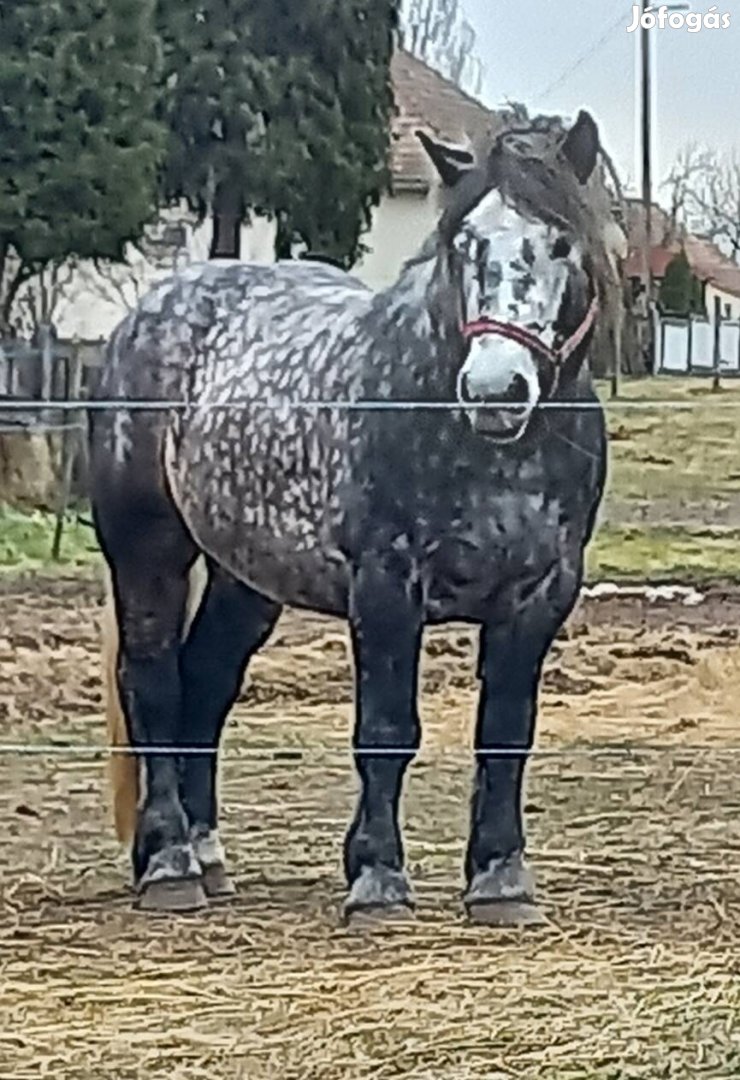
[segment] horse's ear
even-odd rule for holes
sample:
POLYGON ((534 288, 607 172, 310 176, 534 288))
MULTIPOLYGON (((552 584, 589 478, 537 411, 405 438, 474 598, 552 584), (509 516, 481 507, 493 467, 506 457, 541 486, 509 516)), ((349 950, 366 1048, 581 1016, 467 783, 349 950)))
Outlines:
POLYGON ((475 165, 475 160, 473 155, 469 150, 440 142, 432 138, 421 130, 417 130, 416 135, 419 139, 439 174, 445 187, 450 188, 455 187, 462 177, 471 171, 475 165))
POLYGON ((597 125, 591 116, 586 111, 580 111, 577 120, 566 136, 561 147, 563 154, 573 167, 576 176, 581 184, 585 184, 591 176, 596 165, 600 143, 597 125))

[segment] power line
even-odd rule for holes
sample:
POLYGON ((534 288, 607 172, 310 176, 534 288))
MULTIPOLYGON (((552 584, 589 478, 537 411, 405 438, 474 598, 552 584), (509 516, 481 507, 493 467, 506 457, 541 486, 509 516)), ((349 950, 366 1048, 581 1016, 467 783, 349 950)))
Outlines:
POLYGON ((534 100, 539 102, 568 80, 573 73, 590 59, 594 55, 619 27, 625 28, 625 18, 629 18, 630 9, 625 9, 601 36, 597 41, 596 41, 552 83, 534 100))

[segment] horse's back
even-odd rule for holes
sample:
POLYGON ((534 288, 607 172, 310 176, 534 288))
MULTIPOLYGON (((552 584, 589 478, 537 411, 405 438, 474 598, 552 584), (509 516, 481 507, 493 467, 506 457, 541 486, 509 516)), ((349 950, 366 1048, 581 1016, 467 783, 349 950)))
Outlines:
MULTIPOLYGON (((190 398, 237 367, 242 378, 262 361, 264 383, 273 382, 276 371, 267 361, 279 354, 284 368, 286 354, 309 349, 323 325, 327 330, 327 341, 369 302, 370 292, 358 279, 339 269, 322 263, 286 262, 267 265, 223 261, 195 264, 153 286, 115 330, 109 343, 99 393, 141 400, 148 391, 152 397, 176 399, 185 387, 190 398)), ((314 376, 320 377, 319 365, 314 365, 314 376)))
POLYGON ((129 459, 131 479, 157 471, 196 544, 240 578, 276 596, 287 588, 295 600, 316 601, 315 588, 323 596, 322 606, 342 606, 343 574, 330 554, 340 509, 339 491, 346 466, 346 413, 314 409, 317 401, 343 401, 356 395, 363 352, 352 347, 358 336, 360 320, 371 304, 372 292, 348 274, 328 265, 304 262, 260 266, 238 263, 197 265, 153 288, 113 336, 102 386, 105 395, 130 400, 160 399, 180 404, 153 412, 125 412, 105 420, 112 461, 129 459))

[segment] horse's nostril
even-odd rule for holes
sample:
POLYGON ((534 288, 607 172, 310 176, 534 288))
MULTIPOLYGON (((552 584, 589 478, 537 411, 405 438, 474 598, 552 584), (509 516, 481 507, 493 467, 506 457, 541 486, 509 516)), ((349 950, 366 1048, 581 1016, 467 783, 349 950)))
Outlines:
POLYGON ((512 378, 506 389, 496 394, 492 394, 487 398, 492 402, 499 402, 516 405, 528 405, 530 396, 529 389, 529 385, 525 377, 517 373, 512 378))
POLYGON ((529 384, 526 378, 520 374, 515 374, 509 387, 507 394, 507 399, 522 404, 528 404, 530 393, 529 384))

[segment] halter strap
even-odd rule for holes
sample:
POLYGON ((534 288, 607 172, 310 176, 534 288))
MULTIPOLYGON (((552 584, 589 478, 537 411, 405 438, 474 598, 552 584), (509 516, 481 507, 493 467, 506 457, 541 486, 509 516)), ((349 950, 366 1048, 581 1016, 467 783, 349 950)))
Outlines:
POLYGON ((499 336, 513 341, 557 366, 562 365, 581 344, 594 325, 599 309, 598 297, 595 295, 583 320, 571 336, 556 349, 551 348, 536 335, 524 327, 512 323, 483 316, 462 325, 462 333, 466 342, 485 335, 499 336))

